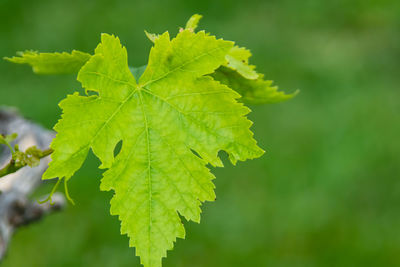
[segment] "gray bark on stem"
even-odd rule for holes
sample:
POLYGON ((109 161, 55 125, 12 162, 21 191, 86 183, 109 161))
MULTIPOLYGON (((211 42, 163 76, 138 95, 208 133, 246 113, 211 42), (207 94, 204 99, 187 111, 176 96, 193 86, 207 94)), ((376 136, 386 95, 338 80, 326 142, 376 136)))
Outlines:
MULTIPOLYGON (((66 203, 64 196, 56 193, 52 197, 54 204, 47 203, 43 204, 38 204, 36 200, 30 200, 29 196, 39 187, 42 182, 41 178, 49 163, 50 157, 41 159, 39 166, 33 168, 26 166, 14 173, 6 175, 0 179, 0 262, 4 257, 11 240, 13 234, 18 227, 40 220, 44 216, 54 211, 62 209, 66 203)), ((54 132, 47 130, 32 122, 21 117, 16 111, 9 108, 0 108, 0 134, 8 135, 6 134, 18 133, 18 138, 13 142, 19 144, 20 150, 24 151, 28 148, 35 145, 40 149, 47 149, 55 135, 54 132)), ((0 146, 0 169, 11 161, 11 152, 4 146, 0 146)))

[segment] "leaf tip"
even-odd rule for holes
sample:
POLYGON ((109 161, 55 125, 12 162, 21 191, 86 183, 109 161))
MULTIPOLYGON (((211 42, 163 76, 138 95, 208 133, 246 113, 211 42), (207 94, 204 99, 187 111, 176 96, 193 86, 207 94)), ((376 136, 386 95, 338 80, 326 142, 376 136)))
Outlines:
POLYGON ((186 24, 185 29, 190 30, 192 33, 198 26, 199 22, 203 16, 199 14, 193 14, 189 19, 186 24))
POLYGON ((144 31, 146 36, 152 43, 156 43, 155 42, 159 37, 159 35, 158 34, 150 33, 145 30, 144 31))

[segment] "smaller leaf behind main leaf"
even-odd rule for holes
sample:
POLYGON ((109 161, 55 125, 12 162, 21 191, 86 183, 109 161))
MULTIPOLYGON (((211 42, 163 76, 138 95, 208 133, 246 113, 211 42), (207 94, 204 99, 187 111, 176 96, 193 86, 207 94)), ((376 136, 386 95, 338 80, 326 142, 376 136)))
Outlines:
POLYGON ((211 76, 215 79, 226 85, 236 91, 241 95, 240 101, 247 104, 266 104, 277 103, 285 101, 290 99, 294 97, 298 94, 298 90, 291 94, 287 94, 284 92, 278 90, 278 86, 273 86, 273 81, 269 80, 264 80, 264 75, 260 74, 257 79, 247 79, 241 75, 237 72, 227 67, 222 66, 214 72, 211 76))
MULTIPOLYGON (((290 95, 282 91, 278 91, 278 86, 272 86, 273 81, 269 80, 264 80, 264 75, 256 72, 255 66, 249 64, 249 59, 251 56, 251 52, 244 47, 234 46, 228 53, 226 56, 226 63, 210 75, 215 79, 230 87, 241 95, 240 102, 247 104, 266 104, 282 102, 291 99, 299 93, 299 89, 290 95)), ((194 31, 198 26, 199 22, 202 16, 195 13, 188 21, 186 25, 186 30, 194 31)), ((151 34, 146 31, 146 36, 154 43, 159 36, 156 34, 151 34)))
POLYGON ((31 51, 17 52, 18 56, 12 57, 11 58, 5 57, 4 59, 13 63, 22 64, 29 64, 32 68, 34 73, 39 74, 62 74, 77 73, 80 69, 89 59, 91 55, 74 49, 71 53, 64 52, 60 53, 40 53, 35 51, 31 51))

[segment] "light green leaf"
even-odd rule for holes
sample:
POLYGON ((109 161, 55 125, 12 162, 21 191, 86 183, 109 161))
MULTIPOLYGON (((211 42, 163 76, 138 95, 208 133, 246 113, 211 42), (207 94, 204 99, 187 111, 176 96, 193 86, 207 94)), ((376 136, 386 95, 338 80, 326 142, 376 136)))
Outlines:
POLYGON ((13 133, 8 135, 2 136, 4 135, 0 134, 0 144, 8 144, 15 140, 18 136, 18 134, 17 133, 13 133))
POLYGON ((255 66, 250 65, 249 66, 248 61, 251 56, 251 52, 245 48, 240 48, 242 47, 234 46, 229 52, 226 56, 227 62, 226 66, 234 70, 235 70, 244 77, 244 78, 253 80, 258 78, 259 74, 254 70, 255 66))
POLYGON ((73 50, 72 53, 65 53, 67 52, 59 53, 39 53, 35 51, 31 51, 19 52, 17 57, 5 58, 7 60, 14 63, 23 64, 29 64, 32 68, 34 73, 41 74, 62 74, 75 73, 79 71, 80 69, 89 59, 91 55, 80 51, 73 50))
POLYGON ((158 34, 150 33, 145 30, 145 34, 146 36, 150 41, 154 43, 156 39, 160 38, 159 37, 159 36, 158 34))
POLYGON ((200 20, 202 17, 202 15, 197 14, 193 14, 195 15, 192 15, 190 19, 187 21, 185 29, 193 32, 198 26, 198 24, 200 20))
POLYGON ((14 151, 11 145, 11 142, 15 140, 18 136, 18 134, 17 133, 13 133, 8 135, 2 136, 4 135, 0 134, 0 144, 6 145, 10 150, 13 154, 14 151))
POLYGON ((159 37, 161 35, 153 33, 148 33, 150 32, 145 31, 145 34, 148 39, 153 43, 155 43, 155 42, 159 37))
POLYGON ((282 91, 278 91, 278 86, 272 86, 273 81, 269 80, 264 80, 263 75, 259 75, 259 79, 253 80, 247 79, 235 71, 226 67, 222 66, 214 72, 211 76, 216 80, 226 85, 236 91, 242 96, 239 100, 246 104, 259 104, 276 103, 284 101, 292 98, 298 94, 298 90, 291 94, 286 94, 282 91))
POLYGON ((126 48, 122 47, 118 38, 105 34, 92 57, 79 72, 78 79, 86 90, 95 91, 99 95, 70 95, 60 103, 63 113, 62 118, 54 128, 58 133, 51 146, 54 150, 49 168, 44 175, 44 180, 57 177, 69 179, 82 164, 90 148, 100 160, 103 168, 108 168, 101 181, 101 190, 115 190, 111 203, 111 214, 118 215, 121 222, 121 233, 130 236, 130 247, 134 245, 144 267, 160 267, 162 258, 166 256, 166 251, 171 249, 177 237, 185 238, 185 231, 179 215, 196 222, 200 222, 201 202, 215 200, 213 177, 207 165, 223 166, 217 152, 223 150, 227 152, 232 163, 261 156, 264 151, 257 146, 250 128, 252 123, 245 117, 250 110, 235 100, 241 96, 228 87, 212 79, 209 75, 226 62, 225 56, 232 47, 233 43, 209 36, 202 32, 194 33, 185 29, 171 41, 168 32, 160 35, 151 51, 147 67, 138 83, 128 68, 126 48), (122 139, 122 149, 114 159, 114 148, 122 139))

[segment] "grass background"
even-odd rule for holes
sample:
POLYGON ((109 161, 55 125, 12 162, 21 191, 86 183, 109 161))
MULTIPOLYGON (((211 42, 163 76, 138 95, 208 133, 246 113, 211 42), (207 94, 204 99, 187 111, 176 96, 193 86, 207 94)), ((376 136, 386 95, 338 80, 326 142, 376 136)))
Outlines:
MULTIPOLYGON (((296 98, 286 103, 252 107, 255 137, 268 153, 262 158, 215 170, 218 201, 203 205, 202 224, 186 223, 187 240, 178 240, 174 249, 163 262, 165 266, 183 267, 266 266, 308 266, 400 266, 400 90, 400 2, 396 0, 339 0, 213 1, 209 0, 195 1, 105 1, 52 0, 34 1, 0 0, 0 56, 10 56, 19 50, 31 49, 48 52, 78 50, 93 52, 102 32, 115 33, 128 49, 130 65, 140 66, 146 63, 151 44, 144 35, 143 30, 159 33, 168 30, 174 34, 194 12, 205 15, 200 27, 251 49, 254 56, 252 61, 267 78, 274 79, 281 88, 289 92, 299 88, 301 92, 296 98)), ((36 224, 19 230, 12 241, 9 253, 2 266, 139 266, 139 261, 125 236, 120 236, 118 219, 109 215, 110 192, 99 192, 98 160, 91 155, 83 167, 70 181, 70 191, 77 204, 36 224)), ((17 106, 23 115, 50 129, 61 115, 57 104, 66 94, 81 88, 73 76, 35 76, 28 67, 0 61, 0 105, 17 106)), ((50 185, 46 185, 41 193, 48 192, 50 185)))

